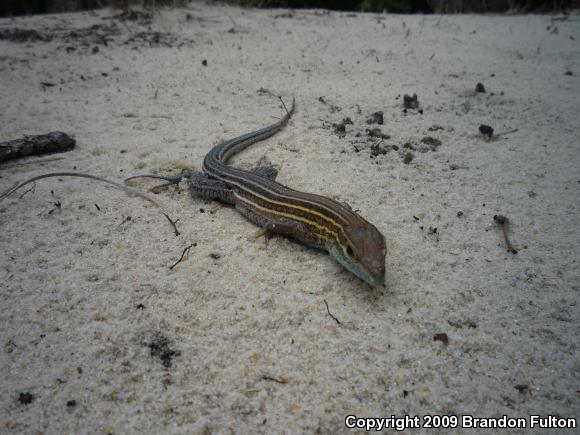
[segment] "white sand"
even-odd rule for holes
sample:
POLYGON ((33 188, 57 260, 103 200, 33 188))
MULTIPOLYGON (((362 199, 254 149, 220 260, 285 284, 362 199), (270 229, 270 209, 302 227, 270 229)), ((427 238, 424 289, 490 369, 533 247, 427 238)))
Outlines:
POLYGON ((117 179, 140 173, 174 173, 187 166, 198 168, 212 144, 268 124, 283 112, 275 98, 258 92, 261 87, 297 100, 297 113, 283 133, 242 153, 232 164, 247 169, 263 156, 280 168, 279 181, 297 189, 324 194, 349 203, 384 233, 388 246, 386 291, 372 290, 324 254, 278 237, 268 246, 250 239, 256 228, 233 209, 168 190, 156 196, 178 220, 181 236, 176 238, 158 210, 142 200, 97 183, 78 179, 44 180, 21 199, 14 196, 0 203, 0 433, 9 433, 327 433, 346 432, 344 417, 440 414, 527 417, 532 414, 579 416, 580 166, 578 113, 580 97, 580 16, 554 22, 547 16, 399 16, 301 11, 287 17, 284 11, 246 10, 193 3, 186 9, 156 11, 150 29, 173 34, 172 47, 127 40, 149 27, 109 19, 116 11, 0 19, 0 29, 31 28, 55 38, 48 42, 0 42, 0 139, 5 140, 59 129, 77 137, 77 148, 69 153, 18 160, 0 165, 0 191, 37 174, 74 169, 117 179), (67 31, 115 23, 119 32, 104 45, 95 40, 64 40, 67 31), (401 148, 373 158, 365 129, 375 127, 392 136, 379 146, 401 148), (437 151, 415 152, 411 164, 403 164, 404 143, 420 148, 425 135, 442 141, 437 151), (492 216, 499 213, 511 218, 510 234, 518 255, 509 254, 492 216), (402 112, 402 94, 417 93, 424 113, 402 112), (479 124, 489 124, 498 132, 519 130, 488 142, 478 132, 479 124), (337 136, 330 124, 351 117, 345 138, 337 136), (384 111, 385 125, 366 125, 366 120, 376 110, 384 111), (184 248, 194 242, 187 258, 170 271, 184 248), (166 368, 151 342, 165 349, 166 368), (432 338, 436 333, 448 334, 448 346, 432 338), (488 93, 474 94, 476 82, 483 82, 488 93), (43 90, 41 81, 57 84, 43 90), (324 300, 339 323, 328 315, 324 300))

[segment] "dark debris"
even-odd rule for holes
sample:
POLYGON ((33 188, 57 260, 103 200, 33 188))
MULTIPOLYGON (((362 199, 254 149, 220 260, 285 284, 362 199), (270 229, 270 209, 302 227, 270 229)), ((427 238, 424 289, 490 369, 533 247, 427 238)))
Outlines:
POLYGON ((170 340, 160 332, 156 332, 150 342, 145 343, 145 346, 149 347, 151 356, 159 358, 165 368, 171 368, 173 363, 173 358, 180 355, 181 352, 172 348, 170 340))
POLYGON ((371 145, 370 149, 371 151, 371 156, 372 158, 376 157, 380 155, 385 155, 392 148, 388 147, 382 147, 380 143, 379 141, 379 143, 371 145))
POLYGON ((519 393, 524 394, 528 392, 529 390, 529 385, 525 384, 517 384, 519 385, 515 385, 514 387, 519 393))
POLYGON ((403 105, 405 109, 417 109, 419 108, 419 104, 417 94, 413 94, 413 96, 411 96, 407 94, 405 94, 403 98, 403 105))
POLYGON ((442 145, 442 144, 441 140, 434 138, 430 136, 426 136, 421 139, 422 143, 427 145, 430 147, 431 151, 437 151, 438 147, 442 145))
POLYGON ((379 128, 371 128, 373 129, 368 129, 366 130, 368 138, 369 137, 384 139, 390 139, 391 136, 382 132, 379 128))
POLYGON ((485 136, 489 138, 490 138, 493 136, 494 130, 491 126, 485 125, 483 125, 483 124, 479 126, 479 132, 485 136))
POLYGON ((29 392, 22 392, 21 394, 20 392, 17 400, 23 405, 27 405, 33 402, 35 398, 33 394, 29 392))
POLYGON ((384 118, 383 113, 382 111, 378 111, 374 113, 373 113, 369 119, 367 119, 366 123, 369 124, 377 124, 382 125, 384 122, 384 118))
POLYGON ((346 125, 352 125, 353 123, 350 117, 345 117, 340 123, 334 124, 333 125, 334 129, 334 133, 335 133, 342 137, 346 134, 346 125))
POLYGON ((447 334, 445 333, 437 333, 433 335, 433 340, 436 341, 441 341, 446 347, 449 343, 449 339, 447 334))

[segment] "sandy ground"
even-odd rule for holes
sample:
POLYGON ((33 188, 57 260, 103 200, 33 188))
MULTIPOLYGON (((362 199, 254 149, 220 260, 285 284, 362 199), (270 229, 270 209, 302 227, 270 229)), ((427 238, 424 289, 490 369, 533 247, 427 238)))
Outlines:
MULTIPOLYGON (((347 202, 383 232, 388 245, 386 290, 373 290, 335 263, 329 256, 279 237, 266 245, 251 238, 256 228, 233 209, 171 189, 155 196, 178 222, 181 235, 177 238, 156 207, 99 183, 77 179, 45 179, 22 198, 16 195, 0 203, 0 433, 344 433, 346 416, 375 417, 434 414, 527 417, 533 414, 578 417, 580 406, 579 310, 580 168, 578 111, 580 99, 580 16, 554 22, 549 16, 414 16, 249 10, 192 3, 188 8, 155 11, 151 17, 110 10, 0 20, 0 137, 4 140, 61 129, 77 138, 77 147, 69 153, 16 160, 0 165, 0 189, 46 172, 77 170, 117 179, 140 173, 177 173, 184 167, 198 168, 212 144, 266 125, 283 113, 278 101, 265 91, 296 98, 298 111, 284 131, 235 158, 231 164, 248 169, 263 157, 280 168, 279 181, 296 189, 319 193, 347 202), (518 254, 508 253, 494 214, 511 219, 510 236, 518 254), (403 95, 417 93, 420 109, 403 110, 403 95), (488 140, 477 131, 482 123, 501 133, 488 140), (384 113, 384 125, 366 123, 376 110, 384 113), (183 262, 170 269, 187 246, 194 244, 183 262), (35 29, 39 34, 15 34, 12 29, 35 29), (343 135, 334 125, 350 117, 343 135), (480 81, 487 93, 473 91, 480 81)), ((144 191, 156 182, 138 184, 144 191)))

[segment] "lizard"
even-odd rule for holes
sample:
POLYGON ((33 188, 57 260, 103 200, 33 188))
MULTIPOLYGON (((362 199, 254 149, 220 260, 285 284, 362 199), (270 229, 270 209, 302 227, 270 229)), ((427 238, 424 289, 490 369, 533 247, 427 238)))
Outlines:
POLYGON ((297 191, 275 181, 278 171, 272 166, 260 166, 248 171, 226 165, 229 159, 252 144, 266 139, 277 133, 287 124, 295 109, 295 102, 293 98, 291 107, 280 120, 268 126, 226 141, 213 147, 204 158, 202 172, 187 170, 176 176, 163 176, 141 175, 129 178, 153 177, 177 184, 185 179, 192 194, 208 199, 214 199, 234 206, 242 215, 262 228, 256 235, 268 238, 275 234, 283 235, 309 246, 327 251, 335 260, 359 278, 372 286, 384 286, 386 247, 384 236, 375 226, 353 211, 351 207, 324 196, 297 191))

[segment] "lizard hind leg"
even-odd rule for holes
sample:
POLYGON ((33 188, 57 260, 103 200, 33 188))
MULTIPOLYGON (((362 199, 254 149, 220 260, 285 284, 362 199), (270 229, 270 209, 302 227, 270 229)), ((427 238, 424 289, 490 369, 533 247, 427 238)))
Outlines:
POLYGON ((258 166, 251 169, 251 172, 259 176, 270 179, 271 180, 275 180, 278 174, 278 170, 273 166, 258 166))
POLYGON ((204 198, 211 199, 215 199, 228 204, 234 204, 233 191, 222 181, 210 177, 206 174, 201 172, 187 171, 186 177, 190 191, 195 195, 204 198))

